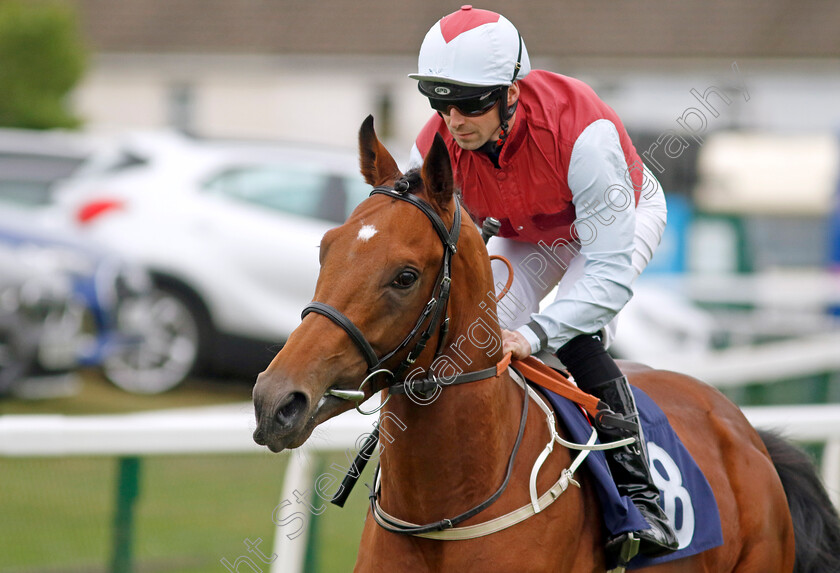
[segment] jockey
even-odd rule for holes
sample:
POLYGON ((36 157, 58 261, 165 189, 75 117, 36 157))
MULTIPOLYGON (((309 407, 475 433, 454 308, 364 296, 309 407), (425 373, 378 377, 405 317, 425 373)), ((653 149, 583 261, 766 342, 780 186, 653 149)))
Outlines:
MULTIPOLYGON (((616 315, 632 297, 632 284, 647 265, 661 239, 667 213, 663 191, 653 175, 644 166, 618 116, 582 81, 540 70, 531 70, 528 53, 520 34, 509 20, 496 13, 466 6, 440 20, 429 30, 420 49, 417 74, 410 74, 437 113, 424 126, 411 151, 410 166, 419 166, 438 132, 447 144, 463 202, 477 224, 492 216, 501 222, 500 234, 488 241, 488 252, 508 258, 517 271, 512 289, 498 307, 504 349, 518 359, 544 350, 557 356, 581 388, 599 398, 631 425, 621 431, 637 438, 633 445, 605 452, 620 493, 631 499, 652 527, 635 533, 643 555, 654 556, 676 550, 678 543, 670 522, 659 505, 659 490, 653 483, 635 404, 628 382, 606 350, 614 335, 616 315), (557 293, 554 301, 539 313, 539 303, 556 285, 557 293)), ((496 278, 503 285, 508 273, 496 278)))

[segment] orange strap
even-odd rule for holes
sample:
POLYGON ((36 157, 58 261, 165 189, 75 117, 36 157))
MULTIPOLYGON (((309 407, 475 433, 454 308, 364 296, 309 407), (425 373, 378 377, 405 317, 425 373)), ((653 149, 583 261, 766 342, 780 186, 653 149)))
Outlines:
POLYGON ((502 372, 506 371, 511 362, 512 358, 512 353, 508 351, 504 356, 502 360, 496 365, 496 377, 500 376, 502 372))
POLYGON ((527 380, 551 391, 583 407, 594 419, 597 415, 599 410, 598 405, 600 400, 577 387, 563 375, 532 356, 529 356, 523 360, 516 359, 512 361, 512 365, 524 375, 527 380))
MULTIPOLYGON (((595 419, 599 411, 599 399, 581 390, 563 375, 532 356, 529 356, 523 360, 516 359, 512 361, 514 366, 525 376, 527 380, 551 391, 581 406, 595 419)), ((492 255, 489 260, 499 260, 506 265, 509 273, 506 285, 497 298, 498 303, 508 292, 512 284, 514 275, 513 267, 509 260, 502 256, 492 255)), ((512 359, 510 351, 497 366, 497 377, 512 359)))
POLYGON ((492 255, 488 258, 492 261, 496 260, 503 262, 506 266, 508 270, 508 277, 505 285, 503 289, 496 298, 496 302, 501 301, 511 288, 514 277, 514 272, 513 267, 509 260, 503 256, 497 255, 492 255))

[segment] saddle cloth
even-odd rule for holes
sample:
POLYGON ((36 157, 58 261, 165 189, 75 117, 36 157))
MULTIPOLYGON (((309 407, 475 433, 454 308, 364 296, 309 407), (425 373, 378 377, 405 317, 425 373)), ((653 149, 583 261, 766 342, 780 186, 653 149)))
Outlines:
MULTIPOLYGON (((640 555, 631 560, 628 569, 636 569, 687 557, 721 545, 723 541, 719 512, 711 487, 699 468, 670 425, 663 411, 640 389, 632 387, 639 412, 645 440, 647 444, 653 480, 660 490, 660 503, 675 529, 680 546, 676 552, 657 558, 650 558, 640 555)), ((596 486, 596 490, 601 506, 605 526, 611 536, 647 528, 647 523, 629 498, 620 495, 608 468, 604 452, 592 451, 584 462, 596 486)), ((572 441, 584 444, 591 435, 592 427, 584 412, 574 403, 544 388, 537 387, 549 401, 556 412, 558 420, 567 430, 572 441)))

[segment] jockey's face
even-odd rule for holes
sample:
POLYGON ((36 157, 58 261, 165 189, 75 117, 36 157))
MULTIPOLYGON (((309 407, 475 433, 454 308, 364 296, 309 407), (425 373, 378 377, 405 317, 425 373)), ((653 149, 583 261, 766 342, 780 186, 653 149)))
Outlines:
MULTIPOLYGON (((479 116, 468 116, 463 114, 454 106, 449 108, 447 113, 440 113, 456 143, 462 148, 468 150, 476 150, 489 141, 495 141, 499 139, 501 130, 498 104, 485 113, 479 116)), ((519 92, 519 86, 515 82, 508 90, 508 107, 518 100, 519 92)), ((513 127, 515 115, 509 121, 509 130, 513 127)))

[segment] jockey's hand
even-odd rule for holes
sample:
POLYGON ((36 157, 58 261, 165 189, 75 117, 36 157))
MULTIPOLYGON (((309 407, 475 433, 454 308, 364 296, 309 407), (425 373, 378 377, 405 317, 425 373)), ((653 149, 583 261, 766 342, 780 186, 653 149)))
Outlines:
POLYGON ((531 345, 523 335, 516 331, 511 331, 503 329, 502 332, 502 337, 503 353, 512 352, 512 359, 523 359, 528 357, 531 353, 531 345))

